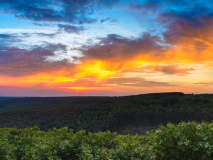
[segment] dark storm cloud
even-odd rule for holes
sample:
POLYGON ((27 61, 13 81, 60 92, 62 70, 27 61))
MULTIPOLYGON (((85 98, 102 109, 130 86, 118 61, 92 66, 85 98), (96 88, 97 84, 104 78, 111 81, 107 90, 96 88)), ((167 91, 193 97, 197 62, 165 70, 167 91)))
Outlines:
MULTIPOLYGON (((155 27, 161 26, 165 29, 161 33, 165 44, 178 45, 191 44, 191 48, 198 50, 203 50, 209 48, 212 42, 212 33, 211 29, 213 25, 213 5, 211 0, 183 0, 185 1, 177 0, 146 0, 142 1, 134 1, 134 3, 130 4, 129 9, 136 10, 142 13, 147 13, 146 16, 152 16, 154 13, 155 21, 159 24, 155 27)), ((188 47, 185 45, 186 49, 188 47)))
POLYGON ((28 2, 29 1, 19 0, 0 0, 0 9, 4 11, 6 13, 13 14, 18 18, 27 19, 35 21, 44 21, 59 22, 80 23, 89 23, 94 22, 94 18, 90 18, 89 15, 90 15, 97 9, 105 7, 111 7, 120 0, 65 0, 59 0, 55 1, 47 0, 32 0, 28 2))
MULTIPOLYGON (((209 18, 213 18, 213 8, 212 1, 210 0, 192 0, 194 1, 188 0, 183 0, 185 1, 177 0, 146 0, 142 1, 135 1, 135 3, 129 5, 129 8, 135 10, 141 11, 142 13, 145 12, 150 12, 152 15, 154 11, 156 18, 157 16, 156 21, 158 21, 166 25, 167 25, 172 22, 181 21, 188 21, 194 25, 196 27, 201 27, 202 25, 201 20, 204 19, 209 18)), ((147 16, 149 16, 148 13, 147 16)))
POLYGON ((32 46, 29 50, 17 48, 18 47, 10 47, 0 46, 0 71, 1 75, 15 76, 19 76, 35 74, 39 72, 43 72, 54 71, 58 69, 59 68, 61 69, 73 66, 69 62, 65 60, 54 62, 47 61, 47 57, 50 56, 54 56, 56 51, 61 51, 65 52, 67 47, 61 44, 52 44, 46 43, 46 44, 39 46, 32 46))
MULTIPOLYGON (((162 14, 160 20, 163 20, 165 23, 165 19, 168 21, 167 26, 168 24, 167 29, 163 34, 166 43, 174 44, 178 44, 179 43, 185 39, 188 38, 192 40, 196 38, 201 39, 207 38, 209 33, 210 32, 206 30, 213 24, 213 11, 212 13, 208 13, 208 9, 206 9, 202 6, 197 7, 192 9, 191 12, 184 11, 178 12, 170 12, 162 14)), ((201 43, 198 43, 197 46, 204 47, 201 43)))
POLYGON ((166 43, 169 44, 176 46, 178 45, 184 47, 186 52, 192 52, 192 50, 195 50, 194 57, 195 59, 199 59, 201 60, 203 58, 197 58, 201 56, 205 57, 201 51, 203 51, 208 50, 212 48, 212 40, 213 31, 212 33, 213 21, 213 9, 211 5, 207 7, 206 3, 204 3, 208 1, 203 1, 202 5, 200 1, 194 1, 196 2, 192 2, 191 6, 188 8, 180 10, 172 10, 162 13, 159 17, 159 22, 164 23, 166 24, 165 29, 166 27, 166 31, 162 34, 166 43))
POLYGON ((115 34, 111 34, 109 35, 105 38, 101 38, 101 42, 99 44, 87 47, 88 46, 84 46, 81 48, 87 48, 85 49, 81 49, 82 52, 84 56, 84 59, 94 59, 107 60, 111 60, 115 58, 119 61, 123 61, 128 60, 132 58, 134 58, 140 55, 146 55, 150 54, 150 56, 158 57, 162 56, 160 51, 164 48, 158 44, 159 40, 158 37, 152 36, 148 33, 144 33, 140 38, 136 39, 129 39, 115 34), (155 49, 159 51, 154 53, 155 49))

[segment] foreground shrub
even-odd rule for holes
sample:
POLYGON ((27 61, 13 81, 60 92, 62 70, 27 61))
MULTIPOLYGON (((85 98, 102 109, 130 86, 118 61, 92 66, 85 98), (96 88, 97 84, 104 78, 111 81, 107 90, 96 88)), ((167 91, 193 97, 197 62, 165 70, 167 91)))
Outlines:
POLYGON ((182 122, 176 126, 172 124, 168 124, 167 127, 160 127, 160 129, 153 131, 147 134, 151 137, 149 140, 149 150, 150 158, 153 159, 161 159, 163 160, 168 159, 172 160, 173 159, 180 159, 189 160, 187 159, 196 160, 212 160, 213 154, 213 124, 205 124, 207 123, 198 124, 194 122, 186 123, 182 122))
POLYGON ((194 122, 184 123, 184 122, 177 125, 169 124, 165 127, 160 127, 160 129, 150 132, 145 136, 133 135, 135 136, 127 135, 119 135, 116 133, 107 132, 91 133, 86 134, 85 130, 75 133, 67 128, 49 130, 48 132, 40 131, 38 127, 28 128, 21 130, 4 128, 0 130, 0 159, 5 160, 75 160, 79 159, 84 160, 110 160, 108 159, 117 160, 178 160, 182 159, 187 160, 211 160, 213 156, 213 124, 205 124, 207 123, 198 124, 194 122))

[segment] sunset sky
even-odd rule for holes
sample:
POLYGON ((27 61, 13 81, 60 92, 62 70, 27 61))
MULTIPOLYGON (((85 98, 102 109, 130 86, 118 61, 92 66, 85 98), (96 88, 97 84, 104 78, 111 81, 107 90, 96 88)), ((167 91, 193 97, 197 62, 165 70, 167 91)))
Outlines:
POLYGON ((29 2, 24 0, 0 0, 0 96, 106 96, 111 96, 128 95, 159 92, 209 93, 213 92, 213 5, 212 0, 30 0, 29 2))

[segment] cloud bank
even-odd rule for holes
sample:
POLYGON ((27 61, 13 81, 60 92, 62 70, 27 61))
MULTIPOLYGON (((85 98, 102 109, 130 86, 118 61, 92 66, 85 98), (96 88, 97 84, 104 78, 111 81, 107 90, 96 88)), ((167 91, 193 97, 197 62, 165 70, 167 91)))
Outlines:
MULTIPOLYGON (((72 89, 87 88, 93 87, 101 89, 114 86, 120 86, 115 89, 129 87, 150 88, 151 86, 160 87, 176 87, 179 85, 183 87, 196 84, 209 82, 208 77, 204 75, 209 74, 212 68, 206 65, 213 62, 213 6, 209 0, 180 1, 181 0, 138 0, 125 2, 117 0, 112 1, 98 0, 59 0, 55 1, 43 0, 33 0, 29 3, 22 1, 13 0, 7 1, 0 0, 0 8, 2 13, 14 15, 17 19, 30 20, 37 27, 44 27, 55 28, 54 33, 0 33, 0 86, 6 86, 16 76, 18 86, 25 84, 41 85, 47 87, 72 89), (78 35, 91 36, 88 43, 77 44, 80 47, 73 47, 74 39, 65 44, 62 38, 61 43, 53 43, 52 40, 63 34, 65 39, 69 39, 65 35, 78 35), (122 35, 117 31, 112 31, 116 25, 121 24, 125 26, 118 28, 125 31, 131 23, 139 24, 141 29, 136 36, 129 37, 122 35), (37 45, 29 44, 25 46, 21 46, 22 43, 35 36, 46 39, 37 45), (113 19, 122 13, 126 14, 126 20, 129 24, 122 24, 122 18, 113 19), (101 30, 110 21, 114 21, 107 31, 101 30), (67 58, 63 58, 63 52, 70 56, 73 60, 72 62, 67 58), (104 36, 97 36, 96 29, 101 31, 104 36), (132 22, 129 17, 134 17, 139 23, 132 22), (49 60, 56 56, 61 57, 53 61, 49 60), (74 57, 72 54, 75 50, 79 55, 74 57), (24 82, 21 82, 21 77, 25 78, 24 82), (175 76, 175 82, 170 78, 175 76), (186 79, 183 83, 183 77, 186 79)), ((129 28, 130 33, 135 31, 129 28)))

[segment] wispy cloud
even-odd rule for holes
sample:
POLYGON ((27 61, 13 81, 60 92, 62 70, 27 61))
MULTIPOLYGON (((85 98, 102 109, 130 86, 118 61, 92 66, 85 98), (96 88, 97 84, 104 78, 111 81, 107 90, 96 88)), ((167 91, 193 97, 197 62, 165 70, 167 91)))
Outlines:
POLYGON ((66 46, 59 44, 44 44, 44 46, 33 46, 31 50, 22 49, 15 47, 0 47, 0 71, 1 75, 16 76, 30 75, 35 74, 39 72, 52 72, 60 68, 60 70, 67 67, 71 67, 72 65, 65 60, 61 61, 53 62, 47 61, 47 57, 50 56, 54 56, 56 51, 66 51, 66 46))
POLYGON ((161 72, 165 74, 171 75, 175 75, 184 76, 190 74, 190 72, 195 70, 195 69, 191 67, 189 68, 183 68, 179 66, 181 65, 173 64, 167 64, 165 65, 149 65, 142 67, 138 68, 139 71, 157 72, 161 72))
POLYGON ((58 27, 59 27, 59 31, 63 31, 69 33, 77 33, 75 34, 82 32, 85 28, 81 26, 66 25, 59 24, 58 27))
POLYGON ((168 83, 162 82, 150 81, 146 80, 143 78, 136 77, 132 77, 130 78, 109 78, 106 84, 106 85, 115 86, 117 85, 135 87, 151 87, 156 86, 154 87, 159 86, 175 86, 173 85, 168 83))

